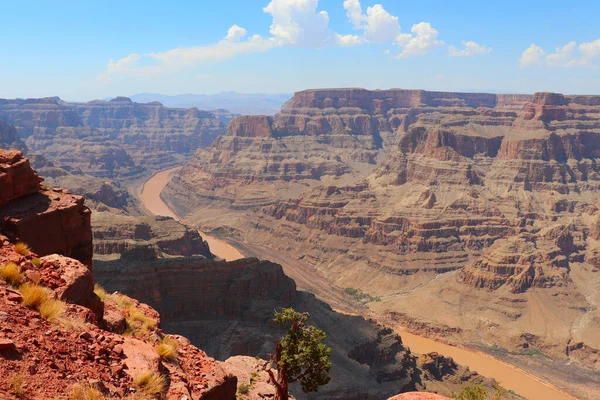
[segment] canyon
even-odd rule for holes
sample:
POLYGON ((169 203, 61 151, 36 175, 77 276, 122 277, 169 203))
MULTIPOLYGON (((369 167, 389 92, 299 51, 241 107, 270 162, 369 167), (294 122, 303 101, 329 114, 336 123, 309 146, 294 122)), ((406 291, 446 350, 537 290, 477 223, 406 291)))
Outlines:
MULTIPOLYGON (((238 376, 257 378, 264 397, 264 389, 270 388, 261 366, 237 355, 244 354, 265 357, 283 331, 272 323, 273 309, 290 306, 310 312, 313 321, 329 331, 328 343, 333 349, 332 383, 320 392, 320 398, 373 399, 387 398, 399 392, 427 389, 448 394, 466 382, 478 381, 491 388, 494 382, 436 353, 414 356, 402 343, 401 338, 390 329, 360 317, 337 313, 310 293, 297 291, 294 281, 285 275, 280 265, 251 258, 229 262, 214 261, 207 245, 198 234, 168 217, 137 217, 113 214, 109 225, 103 216, 92 218, 82 198, 63 189, 42 187, 40 178, 20 152, 0 150, 0 209, 4 223, 0 228, 0 263, 3 270, 0 282, 0 357, 3 361, 0 395, 47 398, 83 391, 121 398, 150 390, 139 382, 139 376, 149 373, 165 378, 157 397, 169 399, 193 398, 207 400, 236 398, 238 376), (27 287, 38 287, 46 294, 40 304, 30 302, 27 287), (160 354, 160 343, 177 346, 176 361, 160 354), (56 314, 49 314, 42 306, 47 303, 58 304, 56 314), (199 345, 226 362, 218 362, 194 345, 199 345), (56 242, 51 238, 56 230, 67 242, 56 242), (9 264, 17 267, 18 277, 8 274, 9 264), (95 285, 96 281, 115 292, 109 294, 95 285), (162 329, 185 334, 190 338, 165 333, 162 329), (126 293, 150 304, 153 308, 121 293, 126 293), (92 247, 100 258, 89 259, 92 247), (31 250, 21 244, 27 240, 31 250), (92 220, 95 225, 92 243, 92 220)), ((310 398, 299 392, 295 398, 310 398)))
POLYGON ((186 336, 193 344, 237 371, 237 379, 245 380, 256 363, 242 356, 266 356, 281 332, 270 321, 274 309, 286 305, 311 313, 311 321, 329 333, 328 343, 333 349, 332 381, 318 398, 384 398, 406 390, 427 390, 448 395, 464 382, 482 378, 443 355, 447 352, 469 364, 474 356, 487 374, 534 380, 527 398, 571 398, 548 381, 581 399, 599 395, 600 338, 598 243, 600 235, 597 195, 599 177, 597 164, 600 129, 600 97, 537 93, 533 95, 505 95, 404 90, 323 89, 297 92, 275 116, 239 116, 224 112, 209 113, 193 109, 170 109, 158 103, 139 104, 126 98, 86 103, 66 103, 57 98, 0 101, 0 139, 1 147, 24 150, 45 180, 44 186, 20 152, 6 153, 0 183, 6 188, 0 229, 9 241, 24 240, 40 255, 60 253, 92 267, 95 278, 111 291, 117 290, 149 304, 160 313, 160 328, 186 336), (502 360, 516 375, 500 373, 484 361, 489 356, 502 360), (411 334, 434 339, 436 344, 425 342, 411 334), (55 226, 50 235, 37 226, 55 226))
POLYGON ((158 102, 146 103, 136 103, 125 97, 118 97, 108 101, 97 100, 86 103, 68 103, 56 97, 37 99, 0 99, 0 120, 13 127, 31 152, 40 153, 56 166, 72 171, 79 171, 98 178, 123 178, 130 179, 141 176, 146 172, 180 164, 198 148, 209 145, 215 138, 225 132, 224 126, 232 116, 225 114, 222 121, 212 113, 195 108, 183 109, 165 107, 158 102))
POLYGON ((366 304, 372 314, 420 335, 489 352, 535 373, 584 399, 597 397, 600 344, 600 313, 598 309, 598 181, 597 157, 600 144, 600 97, 553 94, 508 95, 432 92, 412 90, 367 91, 360 88, 298 91, 276 116, 244 116, 230 122, 227 134, 196 154, 173 178, 161 196, 180 217, 241 246, 254 246, 287 255, 324 276, 337 290, 356 289, 373 299, 366 304))

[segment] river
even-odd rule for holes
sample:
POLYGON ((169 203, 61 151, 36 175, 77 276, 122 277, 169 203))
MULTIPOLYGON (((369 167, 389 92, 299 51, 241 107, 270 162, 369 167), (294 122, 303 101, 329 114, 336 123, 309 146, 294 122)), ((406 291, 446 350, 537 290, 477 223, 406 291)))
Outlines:
MULTIPOLYGON (((462 347, 452 346, 403 331, 401 327, 396 327, 396 331, 401 335, 403 343, 417 354, 436 352, 448 357, 452 357, 457 363, 464 365, 486 377, 492 377, 502 384, 502 386, 530 400, 577 400, 577 399, 547 382, 517 367, 480 352, 462 347)), ((151 177, 144 185, 141 194, 141 201, 147 210, 156 215, 170 216, 182 222, 160 197, 160 194, 169 181, 170 175, 181 169, 179 167, 160 172, 151 177)), ((219 257, 230 261, 245 257, 242 253, 228 243, 200 231, 202 236, 208 243, 212 253, 219 257)), ((274 262, 282 262, 277 259, 273 259, 274 262)), ((326 299, 332 301, 334 297, 326 299)))
MULTIPOLYGON (((171 175, 179 170, 182 167, 177 167, 157 173, 144 183, 141 193, 141 201, 145 208, 154 215, 167 216, 171 217, 183 223, 183 222, 167 205, 160 197, 160 194, 168 183, 171 175)), ((223 241, 200 231, 201 236, 208 244, 212 253, 225 260, 230 261, 245 258, 236 248, 223 241)))

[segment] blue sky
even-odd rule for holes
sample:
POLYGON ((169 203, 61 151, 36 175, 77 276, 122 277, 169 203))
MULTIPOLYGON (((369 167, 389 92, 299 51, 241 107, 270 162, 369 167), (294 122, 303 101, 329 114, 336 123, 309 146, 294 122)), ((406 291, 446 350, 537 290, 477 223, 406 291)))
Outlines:
POLYGON ((485 1, 309 0, 145 1, 129 0, 77 1, 65 0, 47 1, 3 0, 0 4, 2 19, 0 55, 0 98, 56 96, 69 100, 85 100, 154 91, 162 94, 213 93, 224 91, 279 93, 319 87, 418 88, 433 90, 517 92, 554 91, 566 93, 600 94, 600 7, 596 1, 485 1))

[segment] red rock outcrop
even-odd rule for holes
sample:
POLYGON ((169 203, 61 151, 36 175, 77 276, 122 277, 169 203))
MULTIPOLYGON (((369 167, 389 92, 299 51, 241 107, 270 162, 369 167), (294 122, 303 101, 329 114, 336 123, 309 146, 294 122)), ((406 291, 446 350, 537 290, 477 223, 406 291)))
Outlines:
POLYGON ((27 159, 23 158, 22 153, 18 151, 10 151, 0 150, 0 185, 2 188, 0 195, 0 206, 1 206, 13 200, 31 194, 36 193, 41 189, 40 182, 42 181, 32 169, 27 159))
POLYGON ((39 266, 32 262, 36 254, 32 253, 26 256, 16 253, 6 237, 0 236, 0 266, 9 260, 17 264, 24 273, 24 282, 40 284, 52 296, 63 301, 59 314, 48 320, 35 310, 24 306, 22 296, 0 279, 0 392, 0 398, 50 398, 72 396, 76 389, 95 390, 105 396, 123 398, 137 392, 144 393, 144 387, 136 386, 135 379, 142 374, 151 372, 164 378, 164 388, 159 398, 178 400, 183 397, 206 400, 236 399, 237 379, 225 372, 219 363, 181 337, 165 335, 158 327, 158 314, 149 307, 121 295, 106 295, 105 300, 118 313, 123 313, 123 318, 135 312, 153 323, 155 328, 145 334, 135 333, 125 337, 118 333, 101 329, 104 325, 102 315, 104 303, 94 292, 94 281, 90 270, 76 260, 56 255, 43 257, 39 266), (161 359, 155 348, 164 337, 178 345, 177 361, 161 359))

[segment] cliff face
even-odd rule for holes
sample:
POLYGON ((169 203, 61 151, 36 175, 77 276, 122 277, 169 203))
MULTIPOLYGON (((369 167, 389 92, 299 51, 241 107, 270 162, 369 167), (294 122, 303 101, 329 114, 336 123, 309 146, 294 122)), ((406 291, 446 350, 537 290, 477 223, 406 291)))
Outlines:
MULTIPOLYGON (((267 119, 259 135, 249 121, 197 155, 168 186, 165 197, 183 214, 204 227, 229 226, 231 232, 244 232, 244 240, 266 246, 311 264, 340 287, 357 288, 385 300, 369 305, 375 312, 399 311, 433 327, 462 328, 461 332, 448 333, 454 340, 492 343, 518 352, 523 343, 521 335, 529 333, 540 339, 536 344, 545 354, 564 360, 567 343, 584 341, 592 349, 600 349, 595 333, 599 326, 597 300, 592 288, 597 283, 598 243, 588 232, 597 230, 597 198, 600 187, 597 159, 600 154, 600 97, 539 93, 533 96, 441 93, 418 91, 370 91, 346 89, 299 92, 274 119, 267 119), (368 176, 348 173, 305 180, 287 175, 272 176, 268 184, 263 181, 273 153, 258 151, 265 146, 272 149, 292 139, 306 146, 316 138, 326 145, 323 154, 340 154, 341 165, 355 172, 358 164, 349 160, 350 147, 332 145, 333 139, 377 137, 377 131, 383 142, 377 149, 378 165, 368 176), (230 172, 257 159, 265 160, 262 168, 249 169, 239 180, 230 172), (252 194, 257 201, 221 201, 234 196, 252 194), (228 192, 219 186, 222 180, 235 189, 228 192), (367 116, 368 124, 355 124, 360 115, 367 116), (236 218, 218 218, 226 211, 235 213, 236 218), (224 150, 221 146, 227 140, 238 144, 224 150), (331 123, 333 117, 342 119, 342 124, 331 123)), ((571 360, 586 360, 585 367, 598 367, 588 348, 586 357, 567 356, 571 360)))
MULTIPOLYGON (((284 307, 293 307, 310 313, 309 321, 327 332, 327 343, 332 349, 331 383, 319 389, 319 399, 380 399, 402 391, 431 386, 448 394, 459 382, 471 380, 477 376, 447 360, 443 362, 451 367, 436 377, 431 376, 421 369, 402 343, 401 338, 390 329, 382 327, 361 317, 336 313, 326 304, 318 300, 312 294, 296 291, 296 284, 283 273, 281 266, 270 262, 251 258, 230 262, 215 262, 197 257, 183 259, 95 261, 95 276, 105 287, 135 296, 160 310, 162 328, 187 336, 195 344, 220 360, 240 355, 267 357, 284 331, 272 322, 274 310, 284 307)), ((298 390, 294 395, 298 398, 312 398, 298 390)), ((237 363, 235 358, 226 362, 225 366, 237 363)), ((244 376, 233 369, 237 376, 244 376)))
POLYGON ((137 217, 117 214, 109 211, 98 211, 93 213, 92 220, 94 239, 94 254, 99 255, 124 254, 141 247, 158 256, 164 255, 169 256, 184 256, 201 255, 208 258, 213 257, 208 246, 200 236, 196 230, 189 229, 183 225, 169 217, 137 217))
POLYGON ((3 121, 0 120, 0 148, 8 148, 22 150, 26 147, 19 137, 17 131, 14 126, 9 125, 3 121))
POLYGON ((200 147, 206 146, 225 131, 223 125, 213 114, 196 109, 174 109, 165 107, 158 103, 135 103, 127 98, 120 97, 109 101, 94 101, 87 103, 66 103, 57 98, 0 100, 0 119, 14 125, 21 136, 27 138, 29 150, 41 153, 58 166, 81 170, 88 174, 99 177, 130 177, 138 175, 146 169, 153 170, 167 167, 179 163, 200 147))
POLYGON ((120 294, 108 294, 96 288, 90 266, 63 255, 70 255, 91 263, 91 232, 89 211, 83 204, 83 199, 58 189, 50 190, 41 189, 39 178, 19 152, 0 151, 0 193, 2 197, 0 214, 0 335, 0 398, 84 398, 144 396, 172 399, 191 398, 205 400, 232 400, 236 398, 237 379, 226 372, 220 364, 180 336, 165 334, 159 327, 159 315, 150 307, 120 294), (148 372, 163 380, 156 393, 150 393, 148 387, 135 381, 148 372), (162 342, 177 347, 176 360, 161 358, 157 346, 162 342), (18 249, 14 245, 16 240, 27 242, 33 251, 18 249))
POLYGON ((0 150, 0 184, 2 188, 0 204, 0 230, 13 241, 21 241, 27 244, 37 253, 43 255, 57 253, 77 259, 91 267, 91 260, 93 251, 89 209, 85 205, 82 197, 72 195, 68 192, 61 189, 45 189, 40 186, 41 180, 29 165, 29 160, 22 158, 21 152, 0 150))

